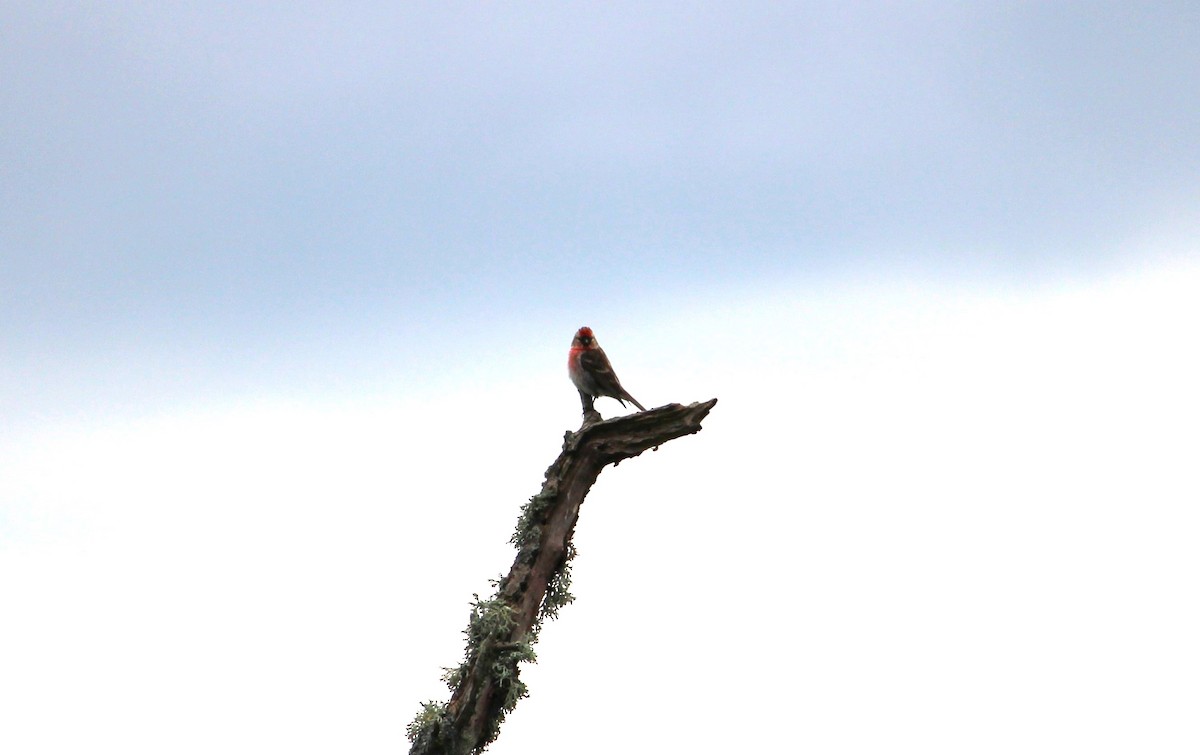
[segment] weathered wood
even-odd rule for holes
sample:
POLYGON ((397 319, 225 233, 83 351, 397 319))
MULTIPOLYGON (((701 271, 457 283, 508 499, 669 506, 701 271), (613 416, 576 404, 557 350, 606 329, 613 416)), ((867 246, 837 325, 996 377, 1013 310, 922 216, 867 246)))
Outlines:
POLYGON ((454 692, 447 706, 428 703, 409 730, 414 743, 409 755, 468 755, 482 751, 497 735, 500 722, 526 691, 518 676, 518 664, 533 657, 531 646, 543 618, 556 616, 558 608, 572 599, 566 591, 572 537, 582 502, 604 467, 631 458, 676 438, 696 433, 717 399, 687 405, 673 404, 605 421, 593 412, 587 413, 581 430, 566 433, 561 454, 548 469, 541 492, 527 503, 512 540, 519 550, 508 575, 498 583, 496 595, 488 601, 476 601, 468 633, 468 649, 463 664, 447 676, 454 692))

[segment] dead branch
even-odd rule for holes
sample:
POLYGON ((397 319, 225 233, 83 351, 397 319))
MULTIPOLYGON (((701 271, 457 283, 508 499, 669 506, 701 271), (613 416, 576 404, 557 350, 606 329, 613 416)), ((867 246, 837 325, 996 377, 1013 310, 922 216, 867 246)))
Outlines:
POLYGON ((463 663, 444 677, 453 691, 449 704, 427 702, 408 730, 413 743, 409 755, 468 755, 481 752, 495 739, 504 717, 527 692, 519 677, 518 663, 534 659, 532 647, 544 617, 554 618, 561 607, 574 599, 569 592, 569 562, 573 554, 571 542, 582 502, 603 468, 701 429, 701 422, 718 400, 686 405, 674 404, 605 421, 589 414, 580 430, 566 433, 561 454, 547 470, 542 490, 525 505, 512 540, 519 550, 508 575, 499 581, 493 598, 475 601, 468 630, 467 650, 463 663))

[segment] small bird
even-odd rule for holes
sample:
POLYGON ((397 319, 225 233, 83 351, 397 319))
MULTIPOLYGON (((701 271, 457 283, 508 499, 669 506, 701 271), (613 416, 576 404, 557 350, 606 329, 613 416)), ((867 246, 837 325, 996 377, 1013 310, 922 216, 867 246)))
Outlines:
POLYGON ((594 398, 605 396, 616 398, 624 407, 626 399, 640 410, 645 411, 644 407, 623 388, 604 351, 599 345, 590 327, 584 326, 577 331, 572 342, 568 359, 568 370, 570 378, 579 391, 585 415, 594 411, 594 398))

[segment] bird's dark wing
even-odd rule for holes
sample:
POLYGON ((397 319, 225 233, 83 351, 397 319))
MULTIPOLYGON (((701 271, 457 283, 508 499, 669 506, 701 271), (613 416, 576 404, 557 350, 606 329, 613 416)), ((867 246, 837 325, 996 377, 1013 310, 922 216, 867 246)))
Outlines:
POLYGON ((623 388, 610 363, 602 349, 597 348, 580 353, 580 365, 587 376, 591 385, 588 390, 593 390, 596 396, 608 396, 616 399, 624 406, 626 400, 631 401, 640 410, 645 411, 644 407, 623 388))
POLYGON ((606 377, 611 380, 616 380, 616 376, 612 369, 609 361, 604 353, 601 349, 590 349, 582 352, 580 356, 580 363, 583 368, 594 376, 597 380, 602 380, 606 377))

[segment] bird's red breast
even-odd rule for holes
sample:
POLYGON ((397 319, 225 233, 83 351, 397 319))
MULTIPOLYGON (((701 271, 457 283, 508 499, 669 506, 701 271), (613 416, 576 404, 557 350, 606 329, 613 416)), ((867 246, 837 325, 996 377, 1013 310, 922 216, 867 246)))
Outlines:
POLYGON ((568 357, 568 368, 573 380, 578 384, 583 378, 583 369, 580 359, 581 355, 588 351, 594 350, 599 348, 591 328, 586 325, 577 330, 572 341, 568 357))

